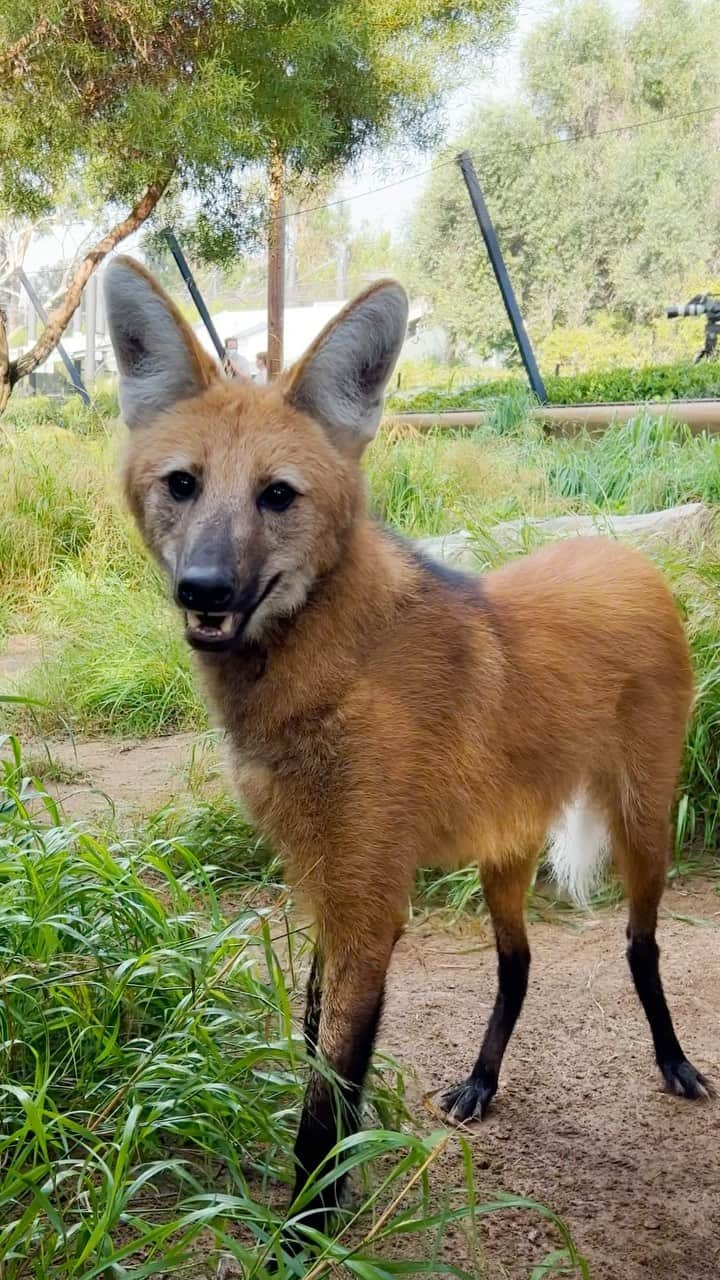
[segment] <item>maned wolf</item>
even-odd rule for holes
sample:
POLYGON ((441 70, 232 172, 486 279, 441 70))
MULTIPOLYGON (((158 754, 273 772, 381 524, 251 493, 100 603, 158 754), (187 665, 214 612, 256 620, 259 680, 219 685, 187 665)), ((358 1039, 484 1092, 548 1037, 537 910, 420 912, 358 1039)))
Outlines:
MULTIPOLYGON (((588 893, 604 845, 608 843, 629 895, 628 960, 650 1026, 658 1065, 671 1092, 695 1100, 710 1088, 682 1051, 662 992, 655 932, 670 843, 669 817, 693 692, 688 648, 673 601, 660 575, 643 556, 611 541, 583 538, 548 547, 485 577, 443 571, 379 526, 369 513, 360 457, 379 425, 385 388, 404 339, 408 301, 395 281, 377 282, 334 319, 296 366, 270 387, 223 379, 171 302, 136 262, 116 257, 106 272, 107 310, 119 370, 122 413, 132 433, 125 463, 126 496, 148 546, 167 573, 207 687, 232 744, 236 782, 257 822, 271 835, 315 921, 316 947, 308 991, 305 1033, 309 1052, 322 1054, 344 1083, 340 1091, 315 1072, 308 1088, 296 1143, 297 1193, 342 1132, 357 1127, 360 1097, 381 1013, 386 970, 403 925, 416 866, 477 860, 497 940, 499 989, 479 1056, 468 1078, 444 1095, 443 1107, 460 1121, 484 1114, 497 1089, 500 1064, 526 993, 530 958, 523 907, 535 865, 550 833, 555 869, 578 896, 588 893)), ((319 1214, 335 1200, 328 1193, 313 1203, 319 1214)))

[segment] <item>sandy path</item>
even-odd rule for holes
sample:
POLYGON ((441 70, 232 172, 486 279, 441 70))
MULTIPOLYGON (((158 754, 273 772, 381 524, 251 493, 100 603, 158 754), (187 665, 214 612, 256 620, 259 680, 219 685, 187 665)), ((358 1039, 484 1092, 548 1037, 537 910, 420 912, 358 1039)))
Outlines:
MULTIPOLYGON (((111 814, 136 817, 152 813, 174 796, 187 791, 189 770, 196 764, 209 769, 217 759, 217 749, 209 734, 190 733, 142 739, 116 738, 78 739, 74 741, 68 737, 23 739, 23 750, 26 759, 52 794, 62 802, 66 815, 70 818, 102 817, 111 814), (48 756, 67 771, 68 781, 55 781, 47 771, 48 756)), ((38 637, 31 635, 10 636, 0 656, 0 689, 13 690, 20 677, 42 657, 42 646, 38 637)))
POLYGON ((41 762, 47 749, 54 760, 78 774, 76 780, 66 783, 46 782, 47 789, 61 801, 66 815, 71 818, 101 817, 110 811, 121 817, 128 815, 137 816, 153 813, 174 796, 188 791, 188 773, 194 763, 212 749, 207 734, 184 734, 142 740, 126 739, 109 739, 35 742, 25 752, 41 762))
MULTIPOLYGON (((720 1103, 688 1104, 663 1094, 652 1059, 649 1036, 624 960, 624 910, 599 914, 576 930, 564 924, 532 924, 533 967, 528 999, 505 1062, 500 1089, 486 1122, 466 1127, 475 1157, 478 1194, 484 1197, 500 1189, 528 1195, 552 1207, 566 1219, 597 1280, 712 1280, 720 1274, 720 1103)), ((461 1079, 472 1065, 494 995, 495 961, 483 924, 449 933, 408 934, 395 954, 380 1044, 416 1075, 410 1094, 424 1127, 434 1125, 424 1094, 461 1079)), ((666 893, 660 936, 667 995, 688 1057, 720 1084, 720 896, 710 888, 698 885, 666 893), (703 918, 707 923, 693 925, 676 918, 681 915, 703 918)), ((553 1234, 537 1219, 511 1210, 490 1219, 486 1238, 490 1276, 525 1277, 553 1244, 553 1234)), ((462 1172, 457 1151, 447 1152, 439 1180, 461 1185, 462 1172)), ((448 1245, 448 1256, 466 1260, 460 1234, 448 1245)))

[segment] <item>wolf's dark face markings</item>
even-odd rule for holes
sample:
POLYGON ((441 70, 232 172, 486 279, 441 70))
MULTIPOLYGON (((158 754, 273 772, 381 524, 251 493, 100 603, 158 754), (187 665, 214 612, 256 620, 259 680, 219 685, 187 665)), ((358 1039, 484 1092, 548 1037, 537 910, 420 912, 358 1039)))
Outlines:
POLYGON ((225 383, 171 303, 138 265, 121 258, 107 270, 108 316, 120 373, 121 407, 132 430, 125 470, 127 496, 146 541, 168 574, 175 601, 184 612, 187 641, 198 649, 221 652, 263 640, 276 622, 301 610, 316 580, 336 564, 365 491, 358 459, 379 424, 384 387, 404 338, 407 312, 405 293, 393 282, 380 283, 339 315, 316 341, 304 359, 275 385, 260 388, 248 380, 225 383))

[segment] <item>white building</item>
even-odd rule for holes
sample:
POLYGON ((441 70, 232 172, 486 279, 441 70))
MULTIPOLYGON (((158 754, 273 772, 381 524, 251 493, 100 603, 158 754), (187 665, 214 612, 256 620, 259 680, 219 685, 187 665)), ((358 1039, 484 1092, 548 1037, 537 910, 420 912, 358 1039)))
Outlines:
MULTIPOLYGON (((298 359, 326 325, 347 304, 347 300, 333 300, 286 308, 284 314, 284 362, 287 367, 298 359)), ((211 317, 219 337, 224 345, 230 337, 236 339, 238 352, 254 371, 256 354, 267 349, 267 309, 239 309, 221 311, 211 317)), ((430 328, 419 328, 419 322, 425 313, 423 302, 413 302, 410 306, 408 337, 401 355, 411 359, 421 359, 429 355, 443 356, 444 334, 430 328)), ((107 334, 98 331, 95 344, 97 373, 116 373, 114 354, 107 334)), ((61 340, 66 352, 83 370, 86 356, 86 335, 68 329, 61 340)), ((214 356, 218 355, 203 323, 199 321, 192 326, 200 344, 214 356)), ((62 370, 61 358, 56 348, 38 369, 38 373, 50 374, 62 370)), ((21 347, 10 351, 14 359, 33 344, 30 339, 21 347)))
MULTIPOLYGON (((348 300, 333 300, 286 308, 284 312, 284 363, 289 365, 299 358, 326 325, 346 305, 348 300)), ((230 338, 236 338, 238 351, 254 369, 257 352, 267 351, 267 309, 224 311, 210 317, 223 344, 230 338)), ((424 310, 421 303, 412 303, 410 309, 409 334, 406 344, 407 354, 411 354, 411 348, 422 335, 413 336, 424 310)), ((215 355, 213 344, 202 322, 193 325, 196 336, 205 349, 215 355)), ((412 349, 412 358, 420 358, 426 352, 412 349)))

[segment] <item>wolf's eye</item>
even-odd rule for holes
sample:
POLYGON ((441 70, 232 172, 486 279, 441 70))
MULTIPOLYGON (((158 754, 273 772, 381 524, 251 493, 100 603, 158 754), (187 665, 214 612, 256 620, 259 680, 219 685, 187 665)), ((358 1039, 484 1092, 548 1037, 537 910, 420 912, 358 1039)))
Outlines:
POLYGON ((184 501, 189 499, 195 494, 197 487, 197 483, 196 479, 192 474, 182 471, 173 471, 166 478, 167 485, 171 496, 177 501, 184 501))
POLYGON ((273 512, 281 512, 286 510, 292 503, 297 495, 297 491, 288 483, 279 481, 271 484, 263 490, 258 499, 258 506, 273 512))

